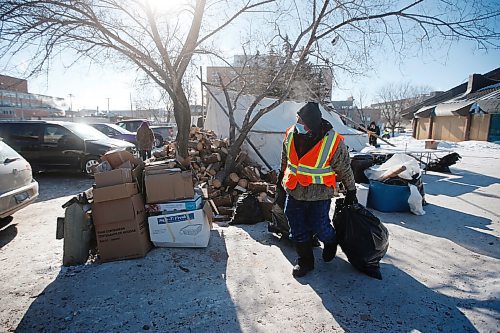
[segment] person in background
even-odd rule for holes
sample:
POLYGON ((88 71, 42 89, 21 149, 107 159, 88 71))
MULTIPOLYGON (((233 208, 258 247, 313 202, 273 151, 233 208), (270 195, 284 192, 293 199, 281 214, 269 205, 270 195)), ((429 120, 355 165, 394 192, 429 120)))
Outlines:
POLYGON ((369 132, 369 144, 372 145, 376 147, 378 146, 377 141, 377 137, 376 137, 371 134, 377 134, 375 135, 380 136, 380 127, 376 125, 376 124, 373 120, 368 127, 367 129, 369 132))
POLYGON ((155 139, 154 134, 147 122, 142 122, 136 133, 137 142, 137 146, 141 154, 142 160, 146 160, 146 158, 151 158, 151 151, 155 139))
POLYGON ((324 245, 322 257, 325 262, 332 261, 336 255, 337 247, 336 233, 331 223, 329 216, 331 200, 334 196, 337 179, 341 181, 347 190, 345 204, 349 205, 357 202, 354 177, 350 165, 350 157, 342 136, 333 130, 332 125, 322 117, 321 112, 317 103, 309 102, 298 111, 297 123, 287 129, 283 145, 280 176, 281 182, 286 192, 285 211, 290 227, 290 238, 295 244, 298 256, 297 263, 293 268, 292 275, 296 277, 302 277, 314 268, 313 244, 310 236, 315 234, 324 245))
POLYGON ((385 127, 383 133, 382 138, 386 139, 390 139, 390 131, 388 127, 385 127))

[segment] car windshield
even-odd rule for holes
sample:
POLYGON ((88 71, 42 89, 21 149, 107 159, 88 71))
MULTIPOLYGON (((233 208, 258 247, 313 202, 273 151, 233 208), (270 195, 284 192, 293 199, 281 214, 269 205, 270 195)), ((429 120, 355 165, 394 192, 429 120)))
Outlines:
POLYGON ((65 127, 72 131, 74 133, 81 138, 85 140, 107 140, 109 139, 106 135, 94 128, 86 124, 72 123, 67 123, 69 124, 65 124, 65 127))
POLYGON ((105 126, 107 126, 116 130, 122 134, 135 134, 131 132, 122 127, 115 124, 105 124, 105 126))
POLYGON ((21 156, 14 150, 9 146, 3 142, 1 140, 0 143, 0 163, 5 163, 10 160, 17 159, 21 158, 21 156))

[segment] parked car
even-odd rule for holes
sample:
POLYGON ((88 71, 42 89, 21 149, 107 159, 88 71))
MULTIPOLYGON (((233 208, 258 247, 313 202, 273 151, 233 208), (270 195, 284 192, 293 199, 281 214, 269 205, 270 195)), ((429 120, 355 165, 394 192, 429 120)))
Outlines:
POLYGON ((129 131, 134 133, 134 135, 137 131, 137 130, 143 122, 148 122, 148 124, 150 124, 148 120, 146 119, 127 119, 129 120, 124 120, 116 122, 116 125, 129 131))
POLYGON ((150 127, 153 131, 155 135, 155 147, 159 147, 163 145, 166 141, 170 141, 174 139, 177 133, 177 127, 174 125, 152 125, 154 126, 150 126, 150 127))
POLYGON ((22 156, 0 139, 0 219, 7 218, 17 211, 33 202, 39 196, 39 191, 38 183, 33 179, 31 166, 22 156))
POLYGON ((154 147, 161 147, 165 142, 173 139, 177 133, 177 128, 175 124, 166 124, 152 125, 148 120, 144 119, 130 119, 117 122, 116 124, 122 128, 132 132, 135 134, 142 123, 147 121, 155 136, 154 147))
POLYGON ((125 149, 134 154, 135 146, 128 142, 110 138, 87 124, 53 121, 0 121, 0 137, 27 160, 35 170, 75 170, 82 171, 88 175, 92 175, 94 167, 99 163, 99 158, 109 150, 118 149, 125 149))
POLYGON ((122 140, 135 144, 137 143, 137 141, 135 133, 129 131, 119 126, 114 124, 104 123, 97 123, 93 124, 88 124, 93 127, 107 136, 111 138, 122 140))

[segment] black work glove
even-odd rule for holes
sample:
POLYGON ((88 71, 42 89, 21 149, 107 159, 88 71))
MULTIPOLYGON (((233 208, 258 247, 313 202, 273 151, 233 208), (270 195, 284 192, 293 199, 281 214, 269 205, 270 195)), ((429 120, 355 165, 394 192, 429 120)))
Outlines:
POLYGON ((280 170, 278 176, 277 184, 278 186, 282 186, 282 181, 284 177, 284 170, 280 170))
POLYGON ((356 194, 356 190, 348 190, 346 193, 344 203, 344 205, 348 206, 351 205, 358 203, 357 197, 356 194))

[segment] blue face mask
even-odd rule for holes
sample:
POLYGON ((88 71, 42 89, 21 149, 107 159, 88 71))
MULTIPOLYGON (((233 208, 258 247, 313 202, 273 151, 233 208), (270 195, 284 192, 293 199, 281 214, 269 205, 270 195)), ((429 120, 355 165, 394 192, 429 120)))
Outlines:
POLYGON ((295 128, 296 128, 298 133, 301 134, 306 134, 309 132, 304 128, 306 127, 302 124, 297 123, 295 124, 295 128))

